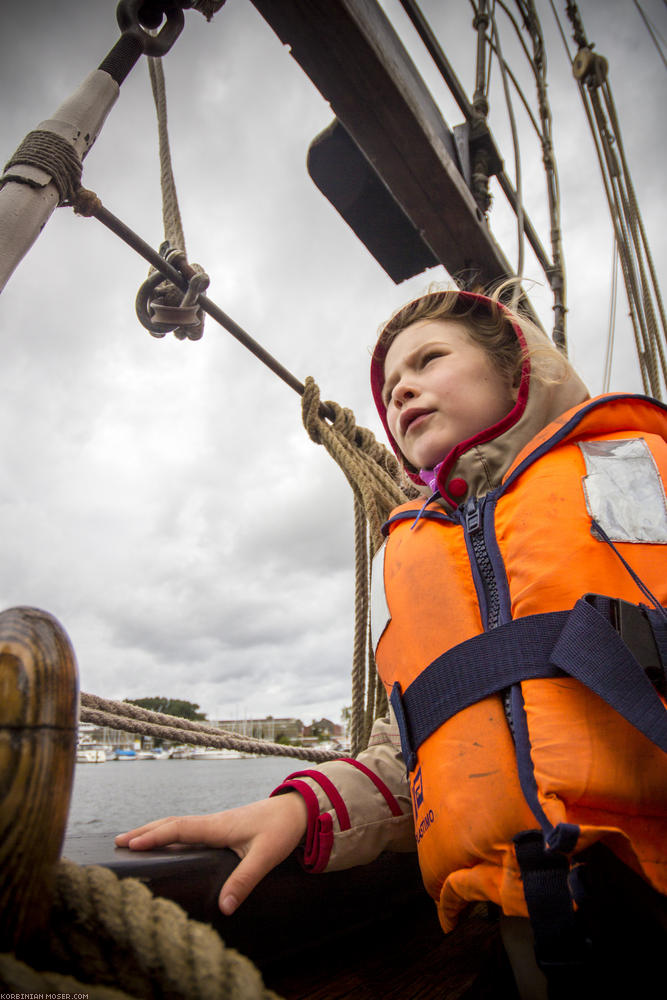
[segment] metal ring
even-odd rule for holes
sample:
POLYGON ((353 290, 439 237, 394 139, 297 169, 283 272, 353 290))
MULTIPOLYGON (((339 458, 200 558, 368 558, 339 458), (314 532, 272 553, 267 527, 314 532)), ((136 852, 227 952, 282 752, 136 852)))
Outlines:
POLYGON ((166 22, 157 35, 151 35, 144 28, 140 22, 139 15, 141 8, 147 6, 146 0, 120 0, 116 11, 117 21, 123 35, 129 35, 138 40, 145 55, 157 57, 166 54, 180 34, 184 25, 184 15, 182 6, 173 0, 162 0, 154 9, 162 14, 166 18, 166 22))
POLYGON ((149 305, 152 294, 155 289, 165 278, 157 271, 145 280, 140 287, 135 300, 135 310, 138 318, 141 323, 154 337, 161 338, 178 324, 170 325, 162 323, 158 324, 153 321, 149 309, 149 305))

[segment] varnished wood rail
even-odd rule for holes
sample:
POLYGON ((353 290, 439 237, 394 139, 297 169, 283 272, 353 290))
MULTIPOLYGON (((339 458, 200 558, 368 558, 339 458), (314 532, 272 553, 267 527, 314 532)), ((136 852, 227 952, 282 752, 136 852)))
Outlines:
POLYGON ((69 807, 75 758, 78 697, 78 675, 72 646, 62 626, 51 614, 34 608, 20 607, 0 612, 0 952, 26 952, 48 922, 54 867, 60 856, 69 807))

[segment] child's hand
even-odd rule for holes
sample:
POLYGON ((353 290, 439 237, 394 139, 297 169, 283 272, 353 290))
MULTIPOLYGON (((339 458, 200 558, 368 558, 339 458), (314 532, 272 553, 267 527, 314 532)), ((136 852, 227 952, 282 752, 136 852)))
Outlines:
POLYGON ((220 910, 226 915, 231 915, 269 871, 288 856, 298 845, 307 828, 307 812, 305 802, 298 792, 289 792, 244 806, 215 814, 166 818, 157 820, 115 838, 116 845, 134 850, 148 850, 172 844, 203 844, 215 848, 230 847, 240 856, 241 862, 223 885, 219 897, 220 910))

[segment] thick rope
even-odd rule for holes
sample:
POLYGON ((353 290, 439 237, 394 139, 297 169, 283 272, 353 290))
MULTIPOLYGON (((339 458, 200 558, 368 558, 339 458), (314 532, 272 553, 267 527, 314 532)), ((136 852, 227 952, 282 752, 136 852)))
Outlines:
POLYGON ((18 960, 13 954, 3 952, 0 956, 0 985, 5 992, 1 995, 6 996, 8 992, 23 998, 34 997, 45 997, 49 995, 71 998, 75 996, 85 997, 89 1000, 138 1000, 126 993, 113 988, 84 983, 68 975, 56 972, 38 970, 18 960))
POLYGON ((338 759, 344 755, 336 752, 276 743, 245 737, 213 726, 155 712, 124 702, 110 701, 97 696, 82 692, 80 696, 80 720, 101 726, 191 745, 221 749, 231 749, 254 754, 291 757, 299 759, 320 762, 338 759))
POLYGON ((213 928, 193 920, 174 902, 154 896, 138 879, 119 879, 111 870, 97 866, 80 867, 63 859, 56 868, 56 886, 47 941, 40 943, 39 954, 18 956, 50 971, 30 970, 13 956, 0 955, 0 981, 4 987, 44 994, 50 992, 87 994, 90 1000, 120 1000, 127 997, 151 1000, 156 996, 176 1000, 281 1000, 275 993, 265 988, 259 972, 247 958, 228 948, 213 928))
POLYGON ((173 247, 185 252, 186 248, 176 189, 171 157, 167 124, 167 115, 166 92, 163 67, 161 57, 147 57, 150 80, 157 114, 163 221, 165 238, 173 247))
POLYGON ((34 166, 49 174, 59 193, 59 203, 63 204, 71 201, 80 185, 82 170, 82 163, 78 154, 71 144, 60 136, 48 130, 36 130, 28 133, 6 165, 4 175, 0 181, 0 185, 13 180, 17 180, 30 186, 42 186, 36 181, 30 181, 22 175, 12 176, 11 167, 23 165, 34 166))
POLYGON ((371 562, 383 541, 381 527, 392 509, 417 494, 405 478, 396 457, 379 443, 368 429, 357 427, 351 411, 328 400, 327 405, 335 415, 332 424, 322 417, 319 388, 309 376, 305 381, 302 409, 304 425, 314 443, 323 445, 345 474, 354 494, 355 554, 355 620, 352 675, 351 749, 354 757, 367 746, 372 723, 381 711, 386 711, 386 699, 378 691, 378 681, 369 634, 371 562))

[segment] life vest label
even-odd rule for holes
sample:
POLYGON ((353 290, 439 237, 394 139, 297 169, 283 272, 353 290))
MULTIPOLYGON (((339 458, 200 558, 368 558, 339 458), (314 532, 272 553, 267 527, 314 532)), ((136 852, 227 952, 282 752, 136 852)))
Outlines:
POLYGON ((612 541, 667 544, 667 501, 658 468, 645 440, 641 438, 580 442, 579 446, 584 458, 587 473, 582 481, 587 510, 591 517, 597 521, 612 541))
POLYGON ((421 821, 416 831, 416 838, 418 845, 435 820, 434 811, 430 808, 421 821))
POLYGON ((412 787, 412 795, 415 817, 417 817, 420 808, 423 803, 423 783, 421 767, 419 767, 413 780, 412 787))

